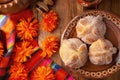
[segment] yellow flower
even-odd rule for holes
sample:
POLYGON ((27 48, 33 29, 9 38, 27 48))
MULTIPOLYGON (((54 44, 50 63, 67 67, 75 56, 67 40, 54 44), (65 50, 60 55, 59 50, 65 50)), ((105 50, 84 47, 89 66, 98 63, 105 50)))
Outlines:
POLYGON ((51 32, 55 29, 57 28, 58 20, 58 19, 57 15, 55 11, 52 10, 48 13, 44 14, 43 21, 42 19, 41 24, 43 28, 43 29, 49 32, 51 32))
POLYGON ((17 63, 11 66, 9 71, 10 75, 9 79, 7 80, 28 80, 28 73, 26 69, 23 64, 19 63, 17 63))
POLYGON ((16 33, 17 31, 17 36, 21 38, 21 40, 33 40, 34 37, 37 37, 38 33, 38 25, 39 27, 38 22, 37 20, 32 18, 28 18, 27 20, 23 19, 20 19, 20 23, 17 24, 16 33))
POLYGON ((34 50, 33 51, 33 46, 29 43, 31 42, 24 41, 22 42, 20 42, 16 44, 14 51, 14 61, 17 62, 26 62, 27 60, 27 58, 31 58, 31 54, 32 54, 34 50))
POLYGON ((43 50, 42 55, 44 56, 51 57, 55 52, 56 54, 56 52, 59 48, 59 41, 57 37, 53 36, 50 36, 46 37, 46 38, 42 43, 42 48, 43 50))
POLYGON ((55 75, 53 74, 53 70, 49 67, 51 66, 48 66, 44 67, 46 66, 40 66, 36 69, 35 69, 31 75, 31 80, 55 80, 55 75))

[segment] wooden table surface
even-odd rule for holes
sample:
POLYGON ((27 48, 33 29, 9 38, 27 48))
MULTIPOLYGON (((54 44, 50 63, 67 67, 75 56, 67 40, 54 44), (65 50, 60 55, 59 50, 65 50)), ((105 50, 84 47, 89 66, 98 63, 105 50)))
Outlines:
MULTIPOLYGON (((40 40, 44 39, 44 37, 49 35, 52 34, 56 35, 60 38, 62 33, 66 26, 72 18, 78 15, 82 12, 88 9, 83 8, 77 1, 78 0, 55 0, 55 4, 52 9, 56 11, 59 17, 59 21, 58 28, 53 32, 52 33, 42 32, 42 30, 40 30, 39 40, 40 38, 40 40)), ((120 0, 102 0, 102 2, 98 5, 97 9, 103 10, 106 11, 112 12, 117 15, 120 16, 120 0)), ((59 56, 59 53, 58 53, 54 55, 53 58, 54 61, 65 68, 63 63, 59 56)), ((103 80, 120 80, 120 72, 115 73, 117 74, 112 75, 112 76, 105 79, 103 80)), ((37 13, 36 11, 36 15, 39 20, 41 16, 38 12, 37 13)), ((83 78, 82 79, 82 75, 81 77, 80 75, 78 80, 87 80, 83 78)))

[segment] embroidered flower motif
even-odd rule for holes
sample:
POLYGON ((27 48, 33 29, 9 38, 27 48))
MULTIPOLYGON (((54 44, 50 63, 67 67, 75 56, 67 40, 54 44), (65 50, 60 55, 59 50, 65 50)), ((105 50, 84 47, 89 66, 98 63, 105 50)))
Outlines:
POLYGON ((22 42, 20 42, 16 44, 14 51, 14 61, 17 62, 26 62, 27 60, 27 58, 31 58, 31 54, 34 52, 33 47, 30 42, 24 41, 22 42))
POLYGON ((51 57, 55 52, 56 54, 56 52, 59 48, 59 42, 58 38, 52 35, 53 36, 50 36, 46 37, 46 38, 42 43, 42 48, 43 50, 42 55, 47 57, 51 57))
POLYGON ((12 65, 9 71, 10 75, 9 79, 7 80, 28 80, 28 73, 24 65, 20 63, 15 63, 17 64, 12 65))
POLYGON ((20 23, 17 24, 16 33, 17 31, 17 36, 20 37, 21 40, 33 40, 34 37, 37 37, 38 33, 38 21, 37 20, 32 18, 28 18, 27 20, 25 19, 20 19, 20 23))
POLYGON ((52 10, 48 13, 44 14, 43 21, 42 19, 41 24, 44 30, 48 31, 46 32, 51 32, 57 28, 58 20, 58 19, 57 15, 55 11, 52 10))
POLYGON ((49 67, 51 66, 40 66, 36 69, 35 69, 31 75, 31 80, 55 80, 55 75, 53 74, 53 70, 49 67))

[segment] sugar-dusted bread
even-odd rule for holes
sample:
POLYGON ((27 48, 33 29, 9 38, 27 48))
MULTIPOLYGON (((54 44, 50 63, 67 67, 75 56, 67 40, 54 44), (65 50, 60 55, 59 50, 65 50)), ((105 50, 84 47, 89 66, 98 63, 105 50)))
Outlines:
POLYGON ((82 65, 83 67, 86 62, 88 57, 88 53, 86 52, 88 52, 86 44, 85 44, 80 40, 76 38, 71 38, 69 39, 63 40, 60 47, 60 56, 66 66, 68 66, 72 68, 80 68, 82 65))
POLYGON ((92 63, 96 65, 104 65, 105 64, 106 65, 111 63, 112 61, 112 55, 116 53, 117 51, 118 50, 114 47, 113 46, 111 42, 109 40, 105 39, 98 39, 97 41, 93 42, 91 46, 89 48, 89 58, 92 63))
POLYGON ((77 37, 80 38, 81 38, 81 41, 82 39, 85 43, 90 44, 91 44, 99 38, 103 38, 106 31, 106 26, 103 20, 103 17, 98 15, 99 16, 87 16, 83 18, 81 18, 78 22, 76 26, 77 37))

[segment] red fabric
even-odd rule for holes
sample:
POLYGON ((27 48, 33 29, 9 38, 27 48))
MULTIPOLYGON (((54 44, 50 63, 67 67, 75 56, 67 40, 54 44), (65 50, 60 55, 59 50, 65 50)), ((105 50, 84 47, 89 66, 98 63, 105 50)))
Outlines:
POLYGON ((49 58, 45 58, 40 64, 40 66, 46 66, 50 65, 53 61, 49 58))
POLYGON ((55 73, 56 77, 56 80, 65 80, 66 76, 67 78, 68 73, 64 70, 61 68, 55 73))
POLYGON ((31 43, 32 46, 35 47, 39 46, 37 41, 35 40, 34 39, 31 43))
POLYGON ((6 68, 7 68, 9 62, 10 56, 6 57, 3 57, 0 63, 0 76, 4 76, 6 72, 6 68))
POLYGON ((0 63, 0 68, 6 68, 8 64, 10 56, 6 57, 3 57, 0 63))
POLYGON ((19 13, 10 15, 10 17, 14 22, 15 24, 18 23, 19 19, 23 18, 27 19, 29 17, 33 17, 33 11, 30 9, 26 9, 28 10, 25 10, 19 13))
POLYGON ((25 65, 29 72, 33 70, 39 63, 43 58, 40 54, 42 53, 42 50, 40 50, 34 54, 25 64, 25 65))
POLYGON ((4 69, 0 69, 0 76, 4 76, 6 72, 6 70, 4 69))
MULTIPOLYGON (((33 13, 31 9, 26 9, 28 10, 25 10, 19 13, 15 14, 9 15, 10 19, 14 24, 15 26, 21 18, 23 18, 27 19, 29 17, 33 17, 33 13)), ((0 65, 0 76, 4 76, 5 74, 6 69, 1 69, 3 68, 7 68, 8 66, 9 58, 11 57, 5 57, 1 60, 0 65)), ((5 28, 5 30, 10 28, 3 27, 5 28)), ((10 24, 9 25, 10 27, 10 24)), ((11 30, 12 30, 12 29, 11 28, 11 30)))

